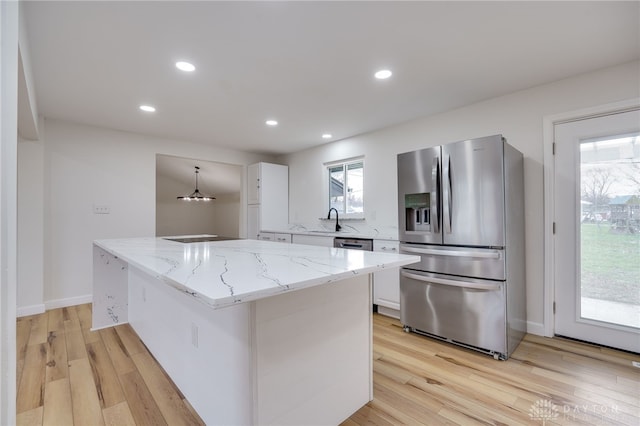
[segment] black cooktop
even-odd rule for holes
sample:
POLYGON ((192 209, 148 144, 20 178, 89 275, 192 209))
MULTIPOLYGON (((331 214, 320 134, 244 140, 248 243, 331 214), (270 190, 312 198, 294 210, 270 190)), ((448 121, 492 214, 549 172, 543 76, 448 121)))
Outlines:
POLYGON ((181 243, 189 243, 206 242, 223 241, 232 240, 236 240, 240 238, 238 238, 219 236, 204 236, 200 237, 195 237, 173 238, 164 238, 164 239, 181 243))

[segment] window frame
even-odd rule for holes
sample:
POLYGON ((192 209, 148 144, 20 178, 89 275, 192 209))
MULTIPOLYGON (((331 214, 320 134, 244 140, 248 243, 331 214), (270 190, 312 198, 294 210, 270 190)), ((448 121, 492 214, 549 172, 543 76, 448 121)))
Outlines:
POLYGON ((330 180, 331 176, 330 169, 340 166, 342 167, 345 174, 345 183, 343 196, 344 198, 342 209, 344 210, 339 213, 340 219, 365 219, 365 160, 364 156, 359 156, 341 160, 324 163, 324 198, 323 205, 327 206, 327 211, 332 207, 331 200, 331 192, 330 188, 331 184, 330 180), (348 187, 348 165, 357 164, 362 163, 362 212, 350 213, 346 212, 348 195, 346 191, 348 187))

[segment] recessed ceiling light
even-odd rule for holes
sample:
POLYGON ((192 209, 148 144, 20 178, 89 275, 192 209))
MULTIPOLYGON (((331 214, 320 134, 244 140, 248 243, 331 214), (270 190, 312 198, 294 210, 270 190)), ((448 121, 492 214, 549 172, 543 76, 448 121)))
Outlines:
POLYGON ((195 70, 195 66, 188 62, 180 61, 175 63, 176 67, 181 70, 187 72, 191 72, 195 70))
POLYGON ((326 133, 325 132, 322 136, 323 139, 330 139, 332 136, 332 134, 326 133))
POLYGON ((386 79, 390 77, 391 77, 392 73, 390 70, 385 70, 380 70, 378 71, 374 74, 375 78, 380 79, 386 79))
POLYGON ((266 125, 271 126, 277 126, 278 124, 279 123, 275 120, 266 120, 266 125))
POLYGON ((146 112, 155 112, 156 110, 156 108, 152 106, 148 105, 141 105, 140 104, 139 109, 146 112))

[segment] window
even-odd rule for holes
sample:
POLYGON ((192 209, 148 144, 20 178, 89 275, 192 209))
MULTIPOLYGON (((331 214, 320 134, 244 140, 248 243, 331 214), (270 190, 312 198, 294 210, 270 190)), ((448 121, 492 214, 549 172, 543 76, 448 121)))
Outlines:
POLYGON ((364 205, 363 201, 364 195, 364 163, 363 159, 357 159, 338 163, 334 163, 327 165, 328 174, 329 202, 329 208, 336 208, 338 212, 346 217, 351 216, 362 217, 364 214, 364 205))

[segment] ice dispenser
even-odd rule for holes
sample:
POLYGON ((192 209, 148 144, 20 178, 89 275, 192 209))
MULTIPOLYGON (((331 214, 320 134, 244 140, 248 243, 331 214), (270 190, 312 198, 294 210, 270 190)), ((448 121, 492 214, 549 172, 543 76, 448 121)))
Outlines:
POLYGON ((430 193, 419 193, 417 194, 405 194, 404 199, 406 219, 406 231, 410 231, 427 232, 431 231, 430 193))

